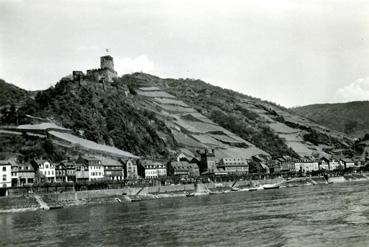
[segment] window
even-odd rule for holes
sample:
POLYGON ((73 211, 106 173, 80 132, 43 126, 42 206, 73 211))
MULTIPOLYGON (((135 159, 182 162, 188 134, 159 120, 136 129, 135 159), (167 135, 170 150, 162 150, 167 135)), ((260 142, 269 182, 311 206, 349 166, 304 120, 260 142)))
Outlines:
POLYGON ((7 179, 6 175, 3 175, 3 181, 6 181, 7 179))
POLYGON ((4 173, 6 171, 6 167, 4 165, 3 169, 4 173))

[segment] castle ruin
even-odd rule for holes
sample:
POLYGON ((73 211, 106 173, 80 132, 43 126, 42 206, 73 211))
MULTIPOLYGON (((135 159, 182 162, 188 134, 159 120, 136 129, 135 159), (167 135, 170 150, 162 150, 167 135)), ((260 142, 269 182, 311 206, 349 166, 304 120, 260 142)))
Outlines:
POLYGON ((109 55, 105 55, 107 56, 102 56, 100 59, 100 68, 87 70, 87 74, 86 75, 81 71, 73 71, 73 80, 78 81, 86 78, 87 79, 95 80, 101 82, 112 82, 114 77, 115 78, 118 76, 116 71, 114 70, 114 66, 113 57, 109 55))

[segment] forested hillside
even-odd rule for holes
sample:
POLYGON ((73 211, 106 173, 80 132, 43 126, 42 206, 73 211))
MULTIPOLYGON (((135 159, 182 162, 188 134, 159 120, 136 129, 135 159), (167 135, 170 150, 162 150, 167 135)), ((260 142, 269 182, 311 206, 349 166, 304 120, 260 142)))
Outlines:
POLYGON ((369 132, 369 101, 354 102, 331 104, 318 104, 299 107, 293 108, 291 110, 316 122, 329 128, 346 133, 346 134, 357 138, 362 137, 369 132))

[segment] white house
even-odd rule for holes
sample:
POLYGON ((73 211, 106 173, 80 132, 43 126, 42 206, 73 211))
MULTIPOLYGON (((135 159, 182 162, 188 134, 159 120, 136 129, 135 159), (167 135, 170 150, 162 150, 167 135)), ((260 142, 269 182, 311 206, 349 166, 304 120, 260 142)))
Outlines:
POLYGON ((338 169, 340 167, 344 168, 343 167, 343 166, 339 160, 333 159, 332 159, 329 164, 331 172, 332 171, 338 169))
POLYGON ((357 167, 357 166, 354 161, 347 159, 341 159, 340 162, 342 166, 346 169, 350 168, 354 168, 357 167))
POLYGON ((55 165, 45 160, 36 160, 35 158, 34 162, 37 166, 40 173, 45 179, 45 182, 54 182, 56 179, 55 165))
POLYGON ((166 165, 160 162, 156 162, 149 160, 141 160, 139 165, 138 170, 139 175, 147 179, 153 179, 155 178, 167 176, 167 170, 166 165))
POLYGON ((90 165, 89 168, 89 181, 98 180, 100 180, 104 178, 104 167, 101 163, 97 165, 90 165))
POLYGON ((138 177, 138 170, 136 162, 134 162, 134 161, 130 159, 126 161, 123 161, 124 165, 124 172, 125 178, 130 179, 137 179, 138 177))
POLYGON ((88 167, 88 179, 89 181, 98 180, 104 179, 104 166, 101 161, 101 160, 95 157, 83 156, 84 157, 80 157, 77 161, 78 163, 88 167))
POLYGON ((0 160, 0 188, 6 188, 11 187, 11 180, 12 182, 11 173, 11 166, 12 168, 11 162, 10 162, 6 160, 2 160, 1 162, 0 160))
POLYGON ((318 161, 306 160, 297 160, 299 161, 295 161, 295 171, 297 172, 301 171, 303 172, 307 172, 318 171, 319 169, 319 165, 318 161))

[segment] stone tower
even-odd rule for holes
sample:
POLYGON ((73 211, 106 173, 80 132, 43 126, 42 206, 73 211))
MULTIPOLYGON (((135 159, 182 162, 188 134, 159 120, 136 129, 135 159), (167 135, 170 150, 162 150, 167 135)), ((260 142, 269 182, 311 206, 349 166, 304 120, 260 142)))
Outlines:
POLYGON ((101 69, 108 69, 114 71, 114 68, 113 57, 112 57, 108 55, 101 57, 100 60, 101 65, 101 69))

